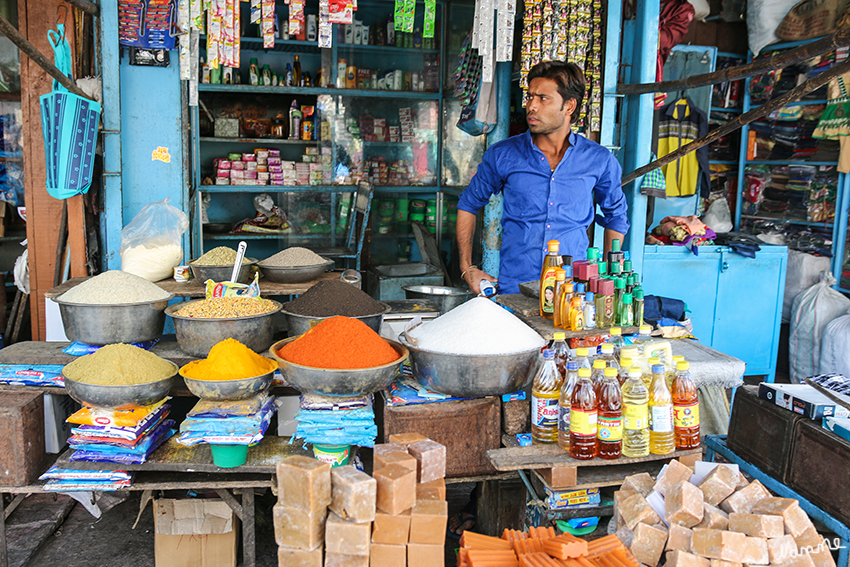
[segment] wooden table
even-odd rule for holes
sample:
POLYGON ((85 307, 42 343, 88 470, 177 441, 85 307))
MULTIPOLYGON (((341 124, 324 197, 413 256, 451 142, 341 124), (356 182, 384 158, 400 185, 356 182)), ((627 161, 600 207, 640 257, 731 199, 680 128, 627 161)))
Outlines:
MULTIPOLYGON (((69 462, 73 450, 68 449, 58 457, 56 464, 63 468, 106 471, 113 470, 124 470, 136 472, 132 485, 122 490, 128 491, 181 490, 215 490, 242 522, 243 566, 250 567, 256 566, 256 553, 254 488, 270 488, 276 493, 275 471, 277 462, 291 455, 310 455, 303 445, 288 445, 288 438, 265 437, 259 444, 249 449, 246 463, 240 467, 223 469, 213 464, 209 446, 205 444, 191 447, 184 447, 171 438, 151 455, 145 464, 137 465, 102 463, 69 462)), ((5 535, 5 516, 2 494, 16 494, 20 495, 51 492, 44 490, 44 482, 27 486, 0 487, 0 567, 7 567, 7 553, 5 535)))
MULTIPOLYGON (((326 272, 316 279, 311 281, 297 284, 274 283, 262 278, 259 281, 261 296, 266 297, 296 295, 300 295, 306 292, 312 286, 321 281, 338 280, 341 272, 326 272)), ((155 282, 159 287, 177 297, 192 298, 200 298, 205 296, 205 288, 204 283, 193 279, 187 282, 178 282, 171 278, 155 282)), ((81 282, 86 281, 90 277, 79 277, 70 279, 45 293, 45 298, 55 298, 81 282)))

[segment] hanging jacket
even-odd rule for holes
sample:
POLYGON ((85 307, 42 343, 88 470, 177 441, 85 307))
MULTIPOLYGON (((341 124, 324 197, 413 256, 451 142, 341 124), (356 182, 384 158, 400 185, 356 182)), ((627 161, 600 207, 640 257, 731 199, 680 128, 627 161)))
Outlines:
POLYGON ((660 82, 663 78, 663 67, 673 47, 679 44, 687 33, 691 22, 694 18, 695 10, 692 4, 684 0, 669 0, 660 7, 659 22, 659 47, 658 51, 656 81, 660 82))
MULTIPOLYGON (((708 133, 708 116, 687 97, 673 102, 658 110, 658 156, 662 157, 703 136, 708 133)), ((701 179, 700 191, 703 197, 707 197, 710 189, 710 179, 708 161, 708 146, 704 146, 662 167, 666 179, 667 197, 674 197, 694 195, 701 179)))

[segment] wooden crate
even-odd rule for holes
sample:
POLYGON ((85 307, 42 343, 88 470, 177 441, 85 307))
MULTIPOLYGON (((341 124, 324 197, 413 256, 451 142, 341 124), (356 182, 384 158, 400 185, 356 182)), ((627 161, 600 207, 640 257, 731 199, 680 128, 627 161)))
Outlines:
POLYGON ((44 406, 42 393, 20 392, 2 392, 0 396, 0 470, 3 474, 0 478, 0 486, 19 486, 31 484, 43 472, 46 462, 44 427, 44 406))
POLYGON ((759 398, 757 386, 745 386, 738 389, 735 395, 730 420, 727 443, 731 450, 780 482, 786 481, 793 441, 795 424, 805 418, 791 411, 759 398))
POLYGON ((823 428, 819 421, 801 419, 796 423, 787 476, 785 484, 843 523, 850 524, 850 448, 849 442, 823 428))
POLYGON ((501 411, 499 397, 494 397, 398 406, 387 406, 383 393, 376 406, 376 422, 378 426, 378 442, 385 442, 391 434, 417 432, 447 447, 447 477, 452 478, 490 474, 496 473, 486 458, 485 450, 500 447, 501 411))

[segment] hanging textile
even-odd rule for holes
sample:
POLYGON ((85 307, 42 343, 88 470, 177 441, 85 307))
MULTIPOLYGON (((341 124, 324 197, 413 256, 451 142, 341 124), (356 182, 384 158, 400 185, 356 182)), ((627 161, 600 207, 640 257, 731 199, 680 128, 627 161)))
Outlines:
MULTIPOLYGON (((695 10, 693 6, 685 0, 669 0, 661 6, 659 18, 659 45, 656 68, 656 82, 661 82, 663 78, 663 67, 669 56, 673 47, 679 44, 687 33, 691 22, 694 18, 695 10)), ((660 108, 667 97, 667 93, 658 93, 655 98, 655 108, 660 108)))
MULTIPOLYGON (((697 107, 687 98, 682 98, 658 110, 658 156, 662 157, 707 134, 708 130, 708 122, 707 115, 697 107)), ((665 177, 668 197, 689 196, 695 194, 699 183, 702 197, 707 197, 710 187, 708 160, 708 146, 703 147, 662 167, 665 177)))
MULTIPOLYGON (((52 92, 41 96, 40 101, 46 165, 46 188, 49 194, 57 199, 64 199, 87 192, 91 184, 101 107, 98 103, 69 92, 54 79, 52 92)), ((48 30, 48 38, 54 50, 54 61, 57 68, 72 80, 70 48, 65 38, 63 24, 57 24, 58 33, 48 30)))
POLYGON ((838 139, 840 144, 838 171, 842 173, 850 173, 850 122, 850 72, 831 80, 828 87, 828 103, 812 136, 816 138, 827 139, 838 139))

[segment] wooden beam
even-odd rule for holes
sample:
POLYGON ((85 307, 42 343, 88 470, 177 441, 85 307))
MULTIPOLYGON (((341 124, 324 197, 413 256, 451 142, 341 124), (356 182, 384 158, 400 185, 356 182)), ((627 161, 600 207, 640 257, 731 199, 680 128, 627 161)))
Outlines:
POLYGON ((709 73, 691 76, 676 80, 645 84, 622 84, 617 86, 617 93, 627 95, 677 91, 724 82, 742 79, 774 70, 782 69, 786 67, 832 51, 838 48, 850 45, 850 28, 844 28, 827 37, 783 53, 775 54, 768 58, 758 60, 748 64, 729 68, 709 73))
MULTIPOLYGON (((799 100, 804 96, 826 84, 832 79, 846 73, 850 72, 850 59, 832 66, 829 70, 807 80, 787 93, 752 110, 727 123, 703 137, 683 146, 672 152, 622 177, 622 186, 651 171, 674 161, 762 117, 791 103, 799 100)), ((746 140, 740 142, 745 145, 746 140)))
POLYGON ((55 79, 70 92, 87 99, 94 100, 83 91, 68 77, 58 69, 34 46, 0 13, 0 32, 10 39, 15 45, 35 63, 55 79))
POLYGON ((98 5, 90 0, 65 0, 69 3, 73 5, 77 8, 85 12, 94 16, 99 15, 99 9, 98 5))

